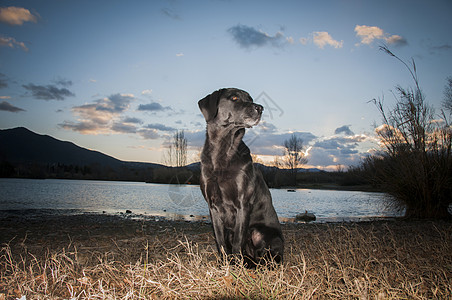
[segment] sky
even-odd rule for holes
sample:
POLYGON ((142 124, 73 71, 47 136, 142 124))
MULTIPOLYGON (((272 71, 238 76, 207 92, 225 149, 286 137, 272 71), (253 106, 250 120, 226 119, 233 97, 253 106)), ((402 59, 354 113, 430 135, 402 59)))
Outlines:
POLYGON ((420 84, 428 103, 439 110, 447 78, 452 76, 452 2, 448 0, 426 0, 368 1, 361 0, 309 1, 168 0, 156 1, 79 1, 56 0, 11 1, 3 0, 0 5, 0 129, 22 127, 110 155, 121 160, 163 163, 168 144, 176 130, 184 130, 189 146, 189 162, 196 161, 205 139, 205 122, 196 102, 219 88, 234 87, 248 91, 256 103, 264 105, 264 115, 259 125, 246 131, 245 141, 261 161, 270 162, 283 153, 283 142, 294 134, 303 140, 308 161, 307 166, 328 170, 356 165, 367 155, 379 147, 374 128, 381 124, 381 117, 371 99, 381 99, 389 110, 396 100, 394 93, 396 86, 408 87, 414 84, 405 66, 379 49, 383 44, 407 63, 415 62, 420 84))

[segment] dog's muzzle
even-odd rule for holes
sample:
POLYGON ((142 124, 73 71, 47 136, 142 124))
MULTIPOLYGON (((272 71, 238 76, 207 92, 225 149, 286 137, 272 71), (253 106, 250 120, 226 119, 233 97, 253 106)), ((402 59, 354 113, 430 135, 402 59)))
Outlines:
POLYGON ((260 114, 262 114, 263 110, 264 110, 263 106, 258 104, 254 104, 254 107, 256 111, 260 114))

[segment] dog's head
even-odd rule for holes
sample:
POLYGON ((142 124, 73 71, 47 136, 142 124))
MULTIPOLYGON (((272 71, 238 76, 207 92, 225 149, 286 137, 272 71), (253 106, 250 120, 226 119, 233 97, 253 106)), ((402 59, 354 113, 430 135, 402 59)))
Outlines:
POLYGON ((253 100, 249 94, 242 90, 234 88, 227 88, 216 91, 202 99, 198 103, 200 109, 208 124, 213 123, 223 126, 231 126, 242 128, 249 128, 258 124, 260 120, 263 111, 263 107, 261 105, 253 103, 253 100))

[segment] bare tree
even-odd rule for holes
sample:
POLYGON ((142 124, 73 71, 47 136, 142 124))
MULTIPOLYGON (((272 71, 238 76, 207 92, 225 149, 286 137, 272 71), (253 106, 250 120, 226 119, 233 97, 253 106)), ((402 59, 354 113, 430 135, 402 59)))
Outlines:
POLYGON ((184 130, 180 131, 177 131, 174 135, 171 143, 166 153, 165 159, 165 164, 169 166, 180 167, 184 167, 187 163, 187 140, 184 135, 184 130))
POLYGON ((296 177, 298 168, 301 168, 302 165, 307 163, 307 159, 303 151, 304 146, 303 145, 303 140, 294 134, 288 139, 284 141, 284 153, 283 164, 286 168, 290 170, 292 179, 292 184, 296 186, 296 177))
POLYGON ((447 111, 449 111, 449 114, 452 114, 452 77, 448 77, 447 79, 447 83, 444 89, 444 95, 443 104, 442 102, 443 108, 447 111))

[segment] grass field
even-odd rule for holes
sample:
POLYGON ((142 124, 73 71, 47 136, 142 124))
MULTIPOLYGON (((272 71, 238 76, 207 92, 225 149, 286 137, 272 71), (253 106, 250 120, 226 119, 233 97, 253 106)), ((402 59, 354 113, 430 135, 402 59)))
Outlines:
POLYGON ((20 217, 0 219, 1 244, 0 261, 0 299, 13 299, 25 296, 29 299, 277 299, 322 299, 326 298, 349 299, 452 299, 452 223, 437 221, 385 221, 362 223, 308 224, 283 224, 283 230, 286 242, 285 259, 283 264, 270 269, 263 267, 253 270, 246 269, 239 265, 228 265, 217 255, 210 225, 198 222, 141 221, 103 215, 60 216, 25 219, 20 217))

